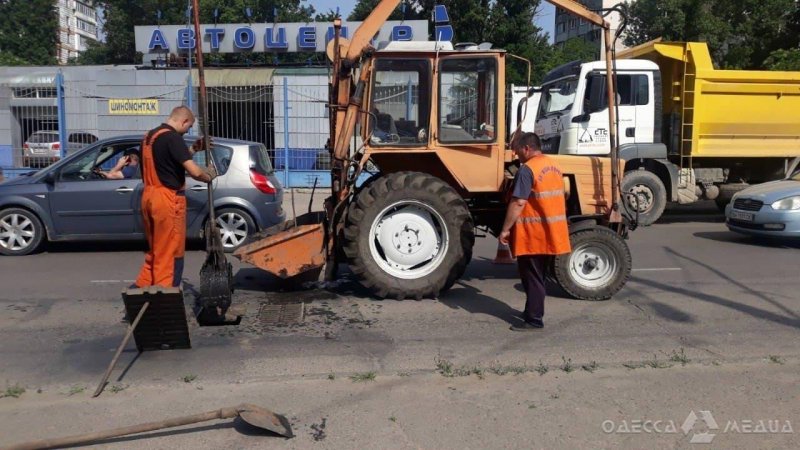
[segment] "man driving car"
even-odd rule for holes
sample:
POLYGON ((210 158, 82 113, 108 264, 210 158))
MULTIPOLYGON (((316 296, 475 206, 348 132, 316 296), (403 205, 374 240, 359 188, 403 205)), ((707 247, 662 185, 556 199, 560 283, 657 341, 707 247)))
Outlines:
POLYGON ((97 169, 95 172, 102 177, 106 179, 128 179, 133 178, 137 175, 139 168, 139 154, 137 148, 131 148, 124 151, 122 156, 110 171, 104 171, 97 169))

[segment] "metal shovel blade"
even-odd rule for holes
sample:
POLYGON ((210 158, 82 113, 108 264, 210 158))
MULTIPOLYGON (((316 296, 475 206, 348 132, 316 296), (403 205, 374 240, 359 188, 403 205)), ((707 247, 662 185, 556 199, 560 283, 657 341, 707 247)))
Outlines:
POLYGON ((289 421, 283 416, 261 407, 250 404, 242 404, 237 407, 238 416, 246 423, 254 427, 269 431, 288 438, 294 437, 289 421))

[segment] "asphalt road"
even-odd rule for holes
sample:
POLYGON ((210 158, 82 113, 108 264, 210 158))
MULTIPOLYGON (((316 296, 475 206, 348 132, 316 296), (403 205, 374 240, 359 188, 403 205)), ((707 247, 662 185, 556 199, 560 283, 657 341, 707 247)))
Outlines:
MULTIPOLYGON (((624 290, 607 302, 583 302, 561 297, 556 287, 546 302, 545 330, 525 335, 507 329, 524 302, 514 266, 492 265, 496 240, 479 238, 474 257, 463 280, 439 300, 402 301, 372 299, 347 277, 325 290, 277 291, 274 281, 256 269, 238 266, 236 301, 247 313, 239 327, 200 328, 190 320, 193 349, 136 354, 131 345, 112 380, 125 391, 106 394, 94 403, 88 398, 124 332, 120 292, 135 277, 144 249, 140 244, 61 245, 36 256, 0 259, 0 384, 25 386, 26 392, 20 399, 0 398, 0 444, 69 431, 76 416, 83 420, 76 430, 88 430, 98 407, 103 411, 103 424, 117 425, 119 420, 195 412, 226 399, 247 399, 268 392, 267 406, 288 411, 300 430, 299 438, 280 445, 296 448, 317 445, 346 448, 356 443, 383 448, 514 447, 566 447, 568 443, 610 446, 682 447, 684 435, 634 438, 601 432, 603 418, 668 412, 676 416, 697 408, 735 411, 744 419, 759 414, 793 421, 800 428, 798 377, 800 314, 797 245, 761 244, 728 232, 716 210, 703 205, 669 211, 660 224, 635 231, 629 240, 634 260, 633 276, 624 290), (539 385, 541 403, 556 403, 533 429, 543 438, 533 446, 513 438, 526 430, 517 413, 500 407, 539 385), (273 327, 260 314, 265 305, 304 301, 304 324, 273 327), (514 379, 496 372, 488 382, 477 381, 499 367, 531 369, 538 366, 550 367, 548 376, 529 373, 514 379), (451 401, 433 401, 453 389, 473 397, 457 409, 436 410, 451 401), (401 438, 383 428, 398 423, 387 404, 410 411, 401 438), (377 379, 374 390, 348 380, 350 375, 374 373, 377 379), (567 381, 564 366, 603 368, 595 379, 586 368, 567 381), (473 376, 457 378, 441 377, 450 363, 457 374, 470 370, 473 376), (554 432, 574 422, 575 414, 586 416, 568 434, 554 432), (361 425, 379 414, 381 427, 360 430, 361 425), (582 399, 578 406, 553 400, 561 396, 582 399), (713 389, 726 380, 739 388, 731 390, 713 389), (488 432, 506 435, 502 440, 483 440, 488 432), (134 414, 126 405, 136 405, 148 413, 134 414), (355 401, 371 404, 362 410, 352 409, 355 401), (488 424, 505 414, 506 422, 488 424), (661 373, 651 368, 673 366, 661 373), (476 416, 472 410, 494 412, 476 416)), ((250 437, 212 426, 201 439, 185 432, 137 442, 148 448, 181 447, 243 448, 257 445, 250 437)), ((725 447, 796 447, 795 433, 748 441, 721 440, 725 447)), ((204 252, 187 253, 186 284, 197 285, 204 252)), ((132 445, 130 441, 118 441, 118 449, 132 445)))

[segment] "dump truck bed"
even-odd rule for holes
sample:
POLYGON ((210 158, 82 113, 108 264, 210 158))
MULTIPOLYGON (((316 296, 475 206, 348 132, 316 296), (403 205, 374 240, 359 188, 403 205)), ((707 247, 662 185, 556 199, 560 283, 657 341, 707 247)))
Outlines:
POLYGON ((703 43, 668 43, 655 41, 618 53, 619 58, 652 60, 660 67, 662 76, 663 112, 669 133, 664 136, 671 153, 687 157, 789 157, 800 156, 800 72, 733 70, 715 70, 707 45, 703 43))

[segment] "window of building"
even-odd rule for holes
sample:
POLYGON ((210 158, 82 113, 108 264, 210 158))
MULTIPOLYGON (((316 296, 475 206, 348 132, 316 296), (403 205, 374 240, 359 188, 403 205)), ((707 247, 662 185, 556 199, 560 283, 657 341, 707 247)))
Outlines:
POLYGON ((576 19, 570 19, 569 23, 569 27, 570 29, 574 29, 576 26, 576 19))
POLYGON ((96 19, 96 13, 94 8, 86 4, 82 3, 78 1, 76 4, 76 11, 92 19, 96 19))
POLYGON ((76 24, 77 28, 93 35, 96 35, 97 30, 95 25, 88 22, 79 18, 76 18, 76 24))
POLYGON ((564 22, 562 22, 558 24, 557 32, 560 33, 564 33, 566 30, 566 23, 564 22))

